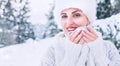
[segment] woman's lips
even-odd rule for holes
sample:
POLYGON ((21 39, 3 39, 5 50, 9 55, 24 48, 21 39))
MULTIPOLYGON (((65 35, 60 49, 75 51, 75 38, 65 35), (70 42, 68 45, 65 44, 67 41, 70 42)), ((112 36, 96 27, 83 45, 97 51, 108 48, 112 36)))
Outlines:
POLYGON ((76 30, 87 30, 86 26, 81 26, 83 27, 71 27, 67 28, 68 33, 69 32, 72 32, 76 30))
POLYGON ((69 27, 71 28, 67 28, 68 32, 70 31, 74 31, 77 27, 69 27))
POLYGON ((66 31, 68 31, 66 35, 69 36, 73 33, 72 32, 76 30, 78 28, 76 27, 70 27, 66 29, 68 30, 66 31))
POLYGON ((66 35, 69 36, 73 33, 71 32, 74 32, 76 30, 87 30, 86 26, 81 26, 83 27, 71 27, 67 28, 68 33, 67 31, 66 35))

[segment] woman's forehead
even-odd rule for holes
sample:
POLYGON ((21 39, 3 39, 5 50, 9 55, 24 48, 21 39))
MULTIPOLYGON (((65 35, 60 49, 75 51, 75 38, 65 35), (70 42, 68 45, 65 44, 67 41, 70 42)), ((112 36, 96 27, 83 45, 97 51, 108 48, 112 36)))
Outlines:
POLYGON ((80 9, 76 8, 65 8, 67 9, 64 9, 60 12, 62 13, 70 10, 73 11, 77 11, 75 10, 80 11, 82 12, 80 9))
POLYGON ((63 10, 62 9, 61 14, 63 14, 67 12, 82 12, 80 9, 76 8, 67 8, 63 10))

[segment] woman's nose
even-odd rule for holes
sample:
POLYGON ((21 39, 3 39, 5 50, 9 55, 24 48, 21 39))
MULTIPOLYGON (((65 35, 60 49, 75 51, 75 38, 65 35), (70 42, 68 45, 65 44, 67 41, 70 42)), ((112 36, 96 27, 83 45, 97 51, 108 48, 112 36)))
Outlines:
POLYGON ((68 18, 66 22, 67 22, 67 25, 71 25, 74 24, 74 20, 70 17, 71 18, 68 18))

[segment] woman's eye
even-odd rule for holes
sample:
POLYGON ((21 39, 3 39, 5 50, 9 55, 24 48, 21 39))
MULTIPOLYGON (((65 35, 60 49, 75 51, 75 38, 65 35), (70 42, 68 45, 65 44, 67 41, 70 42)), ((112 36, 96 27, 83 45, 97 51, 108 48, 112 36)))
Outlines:
POLYGON ((66 14, 65 16, 61 16, 61 18, 67 18, 66 14))
POLYGON ((72 16, 76 17, 80 17, 80 15, 81 14, 77 13, 72 16))

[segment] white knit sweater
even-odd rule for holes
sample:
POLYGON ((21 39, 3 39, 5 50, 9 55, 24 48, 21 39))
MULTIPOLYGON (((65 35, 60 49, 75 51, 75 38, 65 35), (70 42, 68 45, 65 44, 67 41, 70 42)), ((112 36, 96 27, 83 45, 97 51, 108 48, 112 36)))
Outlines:
POLYGON ((48 51, 47 51, 43 57, 42 57, 40 66, 108 66, 109 63, 109 66, 120 66, 120 56, 115 46, 111 42, 102 40, 102 38, 100 37, 96 40, 92 42, 84 44, 85 45, 75 44, 73 43, 66 38, 65 38, 63 34, 61 34, 57 36, 54 38, 50 40, 53 40, 49 43, 52 43, 51 47, 49 47, 48 51))

